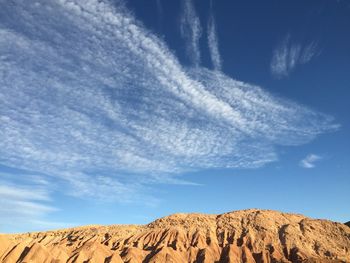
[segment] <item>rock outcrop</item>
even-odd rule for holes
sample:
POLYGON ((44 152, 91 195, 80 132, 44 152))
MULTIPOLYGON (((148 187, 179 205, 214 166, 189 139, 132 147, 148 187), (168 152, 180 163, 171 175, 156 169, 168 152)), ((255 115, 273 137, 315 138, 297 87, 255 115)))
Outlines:
POLYGON ((306 262, 339 262, 350 262, 350 228, 343 224, 325 220, 317 220, 308 218, 301 215, 282 213, 274 211, 250 209, 218 215, 190 214, 177 214, 159 219, 147 225, 90 226, 54 231, 7 235, 0 235, 0 262, 32 262, 39 263, 88 262, 92 263, 153 262, 191 262, 195 263, 224 262, 241 263, 306 262))

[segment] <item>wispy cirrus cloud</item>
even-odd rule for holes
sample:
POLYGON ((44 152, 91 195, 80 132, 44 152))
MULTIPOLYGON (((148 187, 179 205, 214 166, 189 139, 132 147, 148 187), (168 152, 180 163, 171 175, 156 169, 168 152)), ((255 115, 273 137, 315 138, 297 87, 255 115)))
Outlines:
POLYGON ((314 154, 309 154, 303 159, 299 163, 301 167, 306 168, 314 168, 316 164, 315 163, 323 159, 322 156, 314 154))
POLYGON ((308 142, 320 134, 337 129, 332 117, 270 94, 257 86, 235 80, 217 70, 213 71, 199 67, 198 42, 201 26, 190 1, 185 1, 185 24, 191 21, 190 38, 194 51, 196 68, 184 68, 161 40, 140 25, 121 4, 94 0, 72 0, 42 1, 15 1, 10 5, 0 1, 0 164, 33 171, 59 179, 67 184, 70 194, 100 198, 107 196, 114 201, 153 200, 147 191, 147 185, 155 183, 187 183, 178 178, 179 174, 189 171, 211 168, 253 168, 277 160, 276 145, 296 145, 308 142))
MULTIPOLYGON (((52 204, 52 199, 50 195, 50 192, 43 183, 46 179, 38 180, 38 176, 30 178, 30 175, 27 175, 23 182, 18 182, 18 180, 13 180, 14 175, 0 173, 0 215, 1 213, 0 222, 0 233, 6 229, 12 229, 12 227, 19 227, 24 225, 32 227, 36 229, 42 229, 41 225, 36 223, 38 220, 43 223, 46 216, 59 210, 52 204)), ((25 176, 22 174, 17 174, 18 177, 25 176)))
POLYGON ((199 44, 200 36, 201 38, 202 30, 200 20, 196 12, 194 5, 193 0, 182 0, 182 12, 180 20, 180 32, 182 37, 186 42, 186 48, 187 54, 191 60, 194 66, 199 66, 201 59, 199 44))
POLYGON ((305 45, 291 42, 291 38, 289 34, 276 48, 273 52, 273 54, 270 67, 271 67, 271 71, 274 76, 278 78, 282 78, 288 76, 294 69, 298 64, 305 64, 309 62, 313 58, 319 55, 319 50, 318 46, 315 41, 305 45))
POLYGON ((162 29, 163 17, 163 8, 161 0, 154 0, 156 1, 156 5, 158 18, 158 29, 160 30, 162 29))
POLYGON ((162 15, 163 11, 161 0, 156 0, 156 3, 158 14, 162 15))
POLYGON ((222 67, 222 61, 219 50, 219 45, 218 41, 216 25, 215 18, 213 13, 212 0, 210 3, 210 9, 207 28, 208 38, 208 43, 210 54, 210 55, 214 70, 216 70, 220 71, 222 67))

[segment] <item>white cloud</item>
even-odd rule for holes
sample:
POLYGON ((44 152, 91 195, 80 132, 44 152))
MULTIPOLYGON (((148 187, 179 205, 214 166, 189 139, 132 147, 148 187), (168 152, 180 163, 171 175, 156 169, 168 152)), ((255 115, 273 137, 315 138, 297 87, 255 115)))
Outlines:
MULTIPOLYGON (((213 13, 212 7, 211 5, 210 14, 208 20, 208 24, 207 28, 208 34, 208 43, 210 54, 210 55, 214 70, 216 70, 220 71, 222 67, 222 61, 219 50, 218 43, 218 39, 216 31, 216 26, 215 19, 213 13)), ((212 2, 210 2, 211 4, 212 6, 212 2)))
MULTIPOLYGON (((20 227, 24 225, 28 226, 28 223, 37 229, 42 229, 42 226, 29 223, 32 221, 41 220, 51 213, 59 210, 50 204, 51 202, 50 192, 45 188, 32 182, 32 184, 12 183, 7 180, 1 179, 0 182, 0 223, 1 227, 0 230, 10 228, 13 226, 20 227)), ((1 174, 1 178, 3 178, 3 174, 1 174)), ((17 176, 24 176, 21 174, 17 176)))
POLYGON ((300 161, 300 166, 306 168, 314 168, 315 166, 315 162, 319 161, 323 158, 321 156, 314 154, 310 154, 308 155, 304 158, 304 159, 300 161))
POLYGON ((8 185, 0 185, 0 194, 2 198, 6 198, 14 200, 19 200, 23 199, 44 201, 48 201, 49 199, 47 192, 42 189, 35 189, 35 191, 32 190, 34 189, 28 188, 20 187, 8 185))
POLYGON ((316 42, 312 42, 304 47, 303 51, 300 57, 300 62, 301 64, 305 64, 309 62, 313 58, 319 55, 320 53, 319 48, 316 42))
POLYGON ((272 74, 278 78, 286 77, 291 73, 298 64, 305 64, 309 62, 313 58, 319 55, 319 50, 316 41, 303 46, 300 44, 292 43, 290 39, 290 34, 277 46, 278 47, 274 50, 271 62, 271 70, 272 74))
POLYGON ((193 2, 193 0, 182 0, 183 11, 180 20, 180 28, 181 36, 185 39, 186 43, 187 55, 191 58, 191 62, 196 66, 199 66, 201 58, 199 44, 199 40, 201 36, 202 31, 200 21, 195 9, 193 2))
MULTIPOLYGON (((308 142, 320 134, 338 128, 332 118, 292 102, 271 95, 259 87, 235 80, 219 72, 197 67, 193 69, 184 68, 161 40, 145 29, 123 7, 96 0, 75 0, 43 1, 14 1, 15 5, 0 4, 0 164, 46 174, 59 179, 71 186, 63 189, 71 194, 124 201, 152 198, 145 185, 156 182, 167 183, 187 183, 175 177, 183 172, 209 168, 247 168, 258 167, 277 159, 276 145, 296 145, 308 142)), ((193 17, 192 3, 187 1, 190 5, 186 19, 195 19, 192 40, 197 50, 199 20, 193 17)))

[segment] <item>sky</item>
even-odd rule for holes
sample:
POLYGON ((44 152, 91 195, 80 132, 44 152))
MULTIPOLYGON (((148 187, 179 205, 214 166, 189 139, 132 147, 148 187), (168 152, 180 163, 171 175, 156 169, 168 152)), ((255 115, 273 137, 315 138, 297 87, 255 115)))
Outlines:
POLYGON ((248 208, 271 209, 341 222, 350 221, 350 119, 350 2, 345 0, 285 1, 146 0, 40 0, 34 1, 0 0, 0 232, 26 232, 93 224, 146 224, 157 218, 179 212, 221 213, 248 208))

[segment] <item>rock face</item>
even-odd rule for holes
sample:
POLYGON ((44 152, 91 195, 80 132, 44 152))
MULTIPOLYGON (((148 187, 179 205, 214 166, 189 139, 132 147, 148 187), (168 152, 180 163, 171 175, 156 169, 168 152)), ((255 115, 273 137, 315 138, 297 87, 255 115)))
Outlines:
POLYGON ((344 224, 350 227, 350 221, 346 223, 344 224))
POLYGON ((15 262, 56 263, 71 262, 118 263, 127 262, 131 263, 142 262, 191 262, 195 263, 224 262, 240 263, 307 262, 350 262, 350 228, 343 224, 325 220, 314 220, 301 215, 281 213, 274 211, 252 209, 217 215, 191 214, 177 214, 159 219, 147 225, 139 226, 134 225, 98 226, 89 226, 55 231, 10 235, 0 235, 0 262, 15 262))

